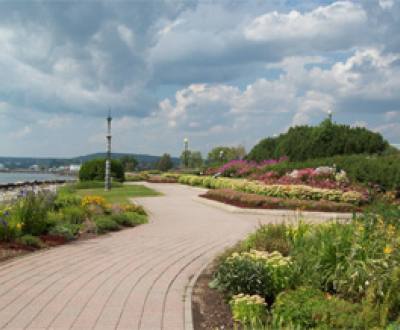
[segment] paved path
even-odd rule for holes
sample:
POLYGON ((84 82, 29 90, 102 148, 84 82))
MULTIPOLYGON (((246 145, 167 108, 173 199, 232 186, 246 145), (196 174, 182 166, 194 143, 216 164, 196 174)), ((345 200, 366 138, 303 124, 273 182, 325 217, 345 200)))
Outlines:
POLYGON ((231 245, 256 226, 258 216, 233 214, 192 200, 202 190, 181 185, 167 184, 148 184, 157 190, 163 192, 164 196, 143 198, 138 200, 150 213, 151 223, 98 238, 66 245, 20 258, 0 265, 0 329, 157 329, 187 329, 190 324, 183 299, 185 291, 190 280, 204 265, 227 246, 231 245))

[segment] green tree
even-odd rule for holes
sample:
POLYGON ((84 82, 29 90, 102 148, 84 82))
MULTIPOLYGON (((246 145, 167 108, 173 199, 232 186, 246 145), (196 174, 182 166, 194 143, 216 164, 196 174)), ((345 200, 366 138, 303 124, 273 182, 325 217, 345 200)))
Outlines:
MULTIPOLYGON (((105 167, 106 159, 94 159, 86 162, 82 164, 79 174, 79 179, 82 181, 104 181, 105 175, 105 167)), ((121 161, 112 159, 111 162, 111 175, 114 180, 121 182, 125 180, 124 172, 124 168, 121 161)))
POLYGON ((214 148, 208 153, 207 162, 211 165, 216 165, 230 161, 236 159, 242 159, 245 157, 246 153, 245 148, 240 145, 236 147, 219 146, 214 148))
POLYGON ((128 156, 123 156, 120 160, 126 172, 131 172, 135 170, 138 164, 138 163, 137 159, 133 156, 126 155, 128 156))
POLYGON ((203 165, 203 161, 201 153, 198 151, 193 151, 189 150, 187 151, 183 151, 180 158, 181 162, 181 167, 186 167, 185 161, 187 161, 187 164, 189 168, 198 168, 202 166, 203 165))
POLYGON ((164 153, 157 163, 156 167, 157 167, 158 170, 163 171, 167 171, 171 169, 174 165, 172 161, 171 157, 168 153, 164 153))
POLYGON ((257 161, 285 156, 289 157, 290 161, 301 161, 309 159, 339 155, 360 154, 381 154, 389 148, 389 144, 383 138, 379 133, 372 132, 364 128, 358 127, 354 128, 347 125, 339 125, 328 119, 323 121, 320 125, 314 127, 310 126, 301 126, 291 127, 287 132, 275 138, 267 138, 260 141, 248 154, 247 159, 257 161))
POLYGON ((192 168, 200 168, 203 164, 203 159, 201 153, 198 151, 192 151, 189 158, 189 167, 192 168))

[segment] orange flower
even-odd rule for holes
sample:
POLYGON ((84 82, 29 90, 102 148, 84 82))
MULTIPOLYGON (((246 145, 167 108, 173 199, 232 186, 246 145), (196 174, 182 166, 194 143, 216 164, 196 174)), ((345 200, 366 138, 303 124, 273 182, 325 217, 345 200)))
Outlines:
POLYGON ((387 246, 385 247, 383 252, 386 254, 391 254, 393 252, 393 248, 389 246, 387 246))

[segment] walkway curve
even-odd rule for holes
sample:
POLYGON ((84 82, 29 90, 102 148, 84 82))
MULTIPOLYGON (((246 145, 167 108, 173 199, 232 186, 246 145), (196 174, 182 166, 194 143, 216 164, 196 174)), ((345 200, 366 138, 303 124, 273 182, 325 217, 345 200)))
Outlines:
POLYGON ((272 217, 231 213, 196 201, 196 197, 205 190, 174 184, 145 184, 161 192, 162 196, 136 199, 150 214, 150 223, 94 239, 83 241, 22 257, 0 265, 0 329, 137 329, 150 330, 163 329, 168 330, 191 329, 191 316, 188 312, 188 301, 184 301, 185 293, 190 282, 213 257, 243 237, 261 222, 276 221, 272 217))

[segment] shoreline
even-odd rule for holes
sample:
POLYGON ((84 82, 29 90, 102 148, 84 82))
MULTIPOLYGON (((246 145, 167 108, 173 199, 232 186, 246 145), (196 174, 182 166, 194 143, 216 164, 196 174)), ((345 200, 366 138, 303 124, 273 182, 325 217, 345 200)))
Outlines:
POLYGON ((77 180, 69 180, 61 179, 59 180, 44 180, 40 181, 38 180, 12 183, 0 184, 0 203, 9 203, 15 201, 20 195, 22 193, 32 192, 36 194, 42 191, 56 192, 59 186, 61 186, 69 182, 73 182, 77 180))

